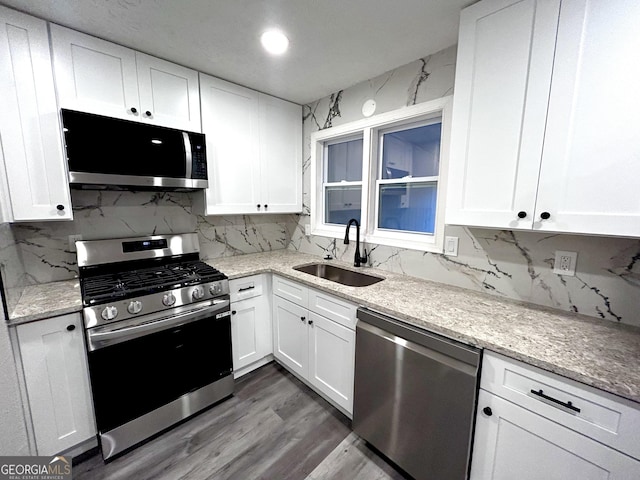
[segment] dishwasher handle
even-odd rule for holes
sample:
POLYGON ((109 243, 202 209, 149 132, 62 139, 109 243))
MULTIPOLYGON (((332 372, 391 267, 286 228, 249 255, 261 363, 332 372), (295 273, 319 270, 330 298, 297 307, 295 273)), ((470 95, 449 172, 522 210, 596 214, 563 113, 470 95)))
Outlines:
POLYGON ((421 346, 471 366, 475 369, 479 369, 481 358, 481 350, 475 347, 461 343, 443 336, 433 333, 384 314, 365 307, 359 307, 356 315, 359 321, 376 327, 384 332, 421 346))

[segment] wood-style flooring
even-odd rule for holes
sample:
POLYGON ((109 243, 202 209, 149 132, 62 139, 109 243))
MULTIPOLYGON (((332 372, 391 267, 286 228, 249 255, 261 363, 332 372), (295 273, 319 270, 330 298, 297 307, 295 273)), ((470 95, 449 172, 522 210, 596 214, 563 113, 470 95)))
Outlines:
POLYGON ((352 432, 347 418, 305 385, 276 363, 271 363, 239 379, 233 397, 196 416, 109 463, 104 464, 99 454, 73 467, 73 477, 78 480, 135 479, 197 480, 204 479, 335 480, 381 480, 405 478, 352 432))

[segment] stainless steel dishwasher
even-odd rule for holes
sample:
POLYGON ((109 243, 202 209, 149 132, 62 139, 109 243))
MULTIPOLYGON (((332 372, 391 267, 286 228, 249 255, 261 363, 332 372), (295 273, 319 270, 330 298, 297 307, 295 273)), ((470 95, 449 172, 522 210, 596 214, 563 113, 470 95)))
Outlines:
POLYGON ((451 479, 461 480, 468 477, 471 444, 477 394, 477 387, 481 350, 436 335, 366 308, 359 308, 357 312, 353 428, 355 432, 416 479, 446 480, 451 479))

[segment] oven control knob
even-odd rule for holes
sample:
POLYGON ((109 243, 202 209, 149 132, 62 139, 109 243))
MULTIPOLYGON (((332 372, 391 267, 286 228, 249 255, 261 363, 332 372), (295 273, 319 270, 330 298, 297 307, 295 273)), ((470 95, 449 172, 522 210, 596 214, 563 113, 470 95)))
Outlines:
POLYGON ((205 294, 204 289, 202 286, 199 286, 195 287, 192 293, 192 296, 194 300, 199 300, 203 298, 205 294))
POLYGON ((130 314, 139 314, 142 309, 142 302, 138 301, 131 301, 128 306, 127 309, 130 314))
POLYGON ((107 321, 112 320, 117 316, 118 312, 117 308, 114 306, 108 306, 103 309, 103 310, 101 314, 102 318, 107 321))
POLYGON ((222 289, 221 284, 219 283, 214 283, 210 285, 209 290, 210 294, 213 295, 217 295, 221 293, 222 289))
POLYGON ((175 304, 176 300, 176 298, 173 293, 168 293, 163 296, 162 301, 163 305, 169 307, 175 304))

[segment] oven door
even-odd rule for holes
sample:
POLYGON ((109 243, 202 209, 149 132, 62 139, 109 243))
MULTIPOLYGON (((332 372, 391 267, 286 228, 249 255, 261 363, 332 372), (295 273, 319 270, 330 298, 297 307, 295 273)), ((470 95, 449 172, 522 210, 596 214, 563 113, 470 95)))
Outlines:
MULTIPOLYGON (((226 377, 231 379, 232 365, 229 299, 222 300, 218 299, 198 308, 191 306, 177 309, 169 316, 164 312, 156 317, 152 315, 93 329, 87 330, 87 345, 89 366, 97 426, 103 440, 103 455, 107 458, 103 434, 129 423, 127 430, 138 432, 144 430, 155 433, 208 405, 203 405, 199 395, 196 403, 200 408, 194 409, 188 395, 226 377), (156 417, 167 418, 167 411, 161 409, 172 402, 176 404, 173 410, 189 413, 162 426, 149 412, 158 411, 156 417), (136 425, 133 421, 147 415, 147 423, 136 425)), ((121 452, 123 441, 117 448, 121 452)), ((230 396, 232 389, 223 396, 230 396)), ((141 438, 134 439, 136 444, 141 438)))

